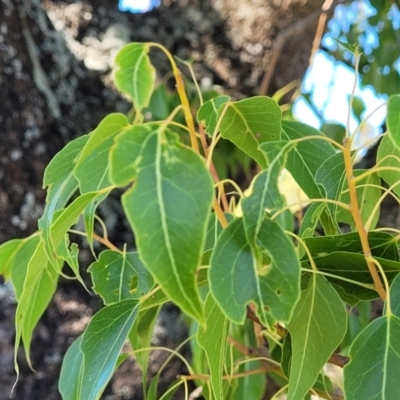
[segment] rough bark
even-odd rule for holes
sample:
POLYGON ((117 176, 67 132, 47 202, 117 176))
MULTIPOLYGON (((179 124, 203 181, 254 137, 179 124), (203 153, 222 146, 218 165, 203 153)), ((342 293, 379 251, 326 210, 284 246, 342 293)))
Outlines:
MULTIPOLYGON (((131 15, 120 13, 117 8, 117 0, 50 1, 30 0, 0 0, 0 243, 12 238, 24 237, 36 230, 36 222, 43 209, 45 194, 41 187, 44 168, 52 157, 67 142, 78 135, 89 132, 107 113, 114 111, 128 111, 129 105, 113 90, 110 76, 112 57, 116 50, 129 41, 160 41, 174 54, 183 59, 195 58, 195 70, 200 79, 204 77, 237 93, 254 94, 258 92, 262 77, 270 61, 274 42, 281 32, 321 7, 323 0, 213 0, 164 0, 162 7, 144 15, 131 15)), ((35 374, 22 367, 22 379, 13 398, 58 399, 56 384, 62 356, 71 342, 84 328, 95 305, 78 287, 61 288, 38 330, 33 343, 33 361, 39 373, 35 374)), ((317 22, 317 17, 299 34, 286 43, 273 76, 270 93, 295 79, 301 79, 307 67, 317 22)), ((7 399, 14 379, 12 356, 12 316, 14 305, 8 304, 0 310, 0 352, 2 360, 0 364, 0 399, 7 399)), ((139 392, 129 389, 134 381, 125 381, 118 386, 115 380, 113 391, 120 393, 120 398, 141 398, 139 392)), ((161 53, 153 52, 152 56, 161 77, 168 72, 168 65, 161 53)), ((0 285, 0 300, 9 299, 7 286, 0 285)))

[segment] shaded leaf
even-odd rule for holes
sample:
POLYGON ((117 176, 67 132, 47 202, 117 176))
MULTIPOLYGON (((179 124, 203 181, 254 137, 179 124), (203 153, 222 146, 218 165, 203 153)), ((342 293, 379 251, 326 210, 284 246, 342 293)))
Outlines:
POLYGON ((206 354, 208 362, 211 378, 211 383, 214 395, 216 400, 223 400, 223 387, 222 383, 223 367, 225 356, 225 352, 227 333, 229 325, 228 321, 218 306, 210 293, 209 293, 206 299, 204 310, 206 317, 206 323, 207 329, 199 328, 197 335, 197 340, 199 344, 204 350, 206 354))
POLYGON ((128 95, 133 101, 136 110, 139 114, 143 108, 148 106, 154 86, 156 75, 154 67, 152 65, 148 56, 150 45, 141 43, 131 43, 124 46, 118 53, 115 58, 115 63, 118 68, 115 72, 115 84, 120 91, 128 95))
POLYGON ((97 400, 111 377, 113 372, 123 345, 137 315, 138 311, 138 304, 136 300, 131 299, 127 299, 117 303, 106 307, 101 310, 93 317, 82 336, 80 349, 83 354, 83 362, 82 385, 79 399, 97 400))
POLYGON ((322 368, 341 342, 346 332, 347 317, 343 302, 335 291, 325 278, 314 273, 309 281, 308 288, 303 292, 294 312, 288 327, 291 336, 292 354, 288 395, 288 399, 297 399, 302 400, 309 390, 315 383, 322 368))
POLYGON ((399 395, 399 383, 398 372, 400 369, 400 318, 395 315, 391 314, 376 319, 369 324, 356 338, 350 348, 349 352, 350 362, 344 367, 344 388, 347 399, 355 400, 374 399, 397 400, 399 395))
POLYGON ((145 294, 147 294, 154 284, 153 279, 140 260, 138 254, 134 252, 122 253, 111 250, 105 250, 100 255, 99 259, 90 266, 88 270, 91 274, 95 292, 103 298, 104 303, 108 305, 125 299, 134 298, 139 298, 145 294))
POLYGON ((280 139, 281 127, 281 111, 277 103, 269 97, 262 96, 258 96, 234 102, 229 102, 227 107, 223 106, 218 111, 218 118, 222 118, 220 125, 220 130, 222 137, 228 139, 255 160, 261 167, 265 168, 267 164, 264 156, 258 149, 259 144, 269 141, 276 141, 280 139))

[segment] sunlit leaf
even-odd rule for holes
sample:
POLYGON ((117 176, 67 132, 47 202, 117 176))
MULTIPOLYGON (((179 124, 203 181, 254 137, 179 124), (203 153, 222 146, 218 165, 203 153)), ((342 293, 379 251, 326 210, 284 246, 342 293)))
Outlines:
POLYGON ((198 320, 202 320, 201 306, 195 282, 195 272, 200 263, 200 257, 213 195, 213 187, 211 177, 202 159, 190 149, 179 143, 175 134, 171 134, 163 125, 152 124, 146 126, 138 125, 119 135, 111 159, 113 181, 121 185, 135 179, 134 186, 123 195, 122 201, 125 212, 134 232, 137 245, 141 259, 160 285, 165 293, 185 311, 198 320), (123 164, 122 171, 118 168, 123 164))
POLYGON ((100 255, 99 259, 90 266, 88 270, 91 274, 95 292, 103 298, 104 303, 108 305, 125 299, 134 298, 139 298, 148 292, 154 284, 153 279, 142 263, 137 253, 132 252, 126 253, 122 253, 111 250, 105 250, 100 255))
POLYGON ((389 97, 387 108, 387 122, 388 132, 391 139, 397 148, 400 149, 400 94, 396 94, 398 95, 393 95, 389 97))
POLYGON ((136 300, 131 299, 127 299, 117 303, 106 307, 101 310, 93 317, 82 336, 80 349, 83 354, 83 362, 82 385, 79 399, 97 400, 111 377, 123 345, 138 313, 138 304, 136 300))
POLYGON ((133 101, 136 111, 140 113, 143 108, 148 106, 154 86, 156 76, 154 67, 152 65, 148 56, 150 45, 142 43, 132 43, 124 46, 118 53, 115 59, 115 63, 118 68, 115 72, 115 83, 118 89, 129 96, 133 101))
POLYGON ((222 386, 223 364, 225 357, 225 349, 228 326, 229 326, 228 321, 218 306, 210 293, 208 294, 205 304, 204 309, 206 317, 206 329, 200 327, 197 336, 197 340, 204 350, 206 354, 210 371, 212 388, 216 400, 222 400, 223 398, 222 386))
POLYGON ((323 192, 316 179, 316 175, 318 170, 327 159, 335 155, 335 149, 330 143, 322 139, 326 136, 321 132, 303 123, 295 121, 282 121, 282 139, 292 141, 306 138, 312 136, 312 139, 304 140, 294 143, 290 152, 289 152, 285 166, 299 185, 309 198, 319 198, 323 197, 323 192))
POLYGON ((15 257, 18 251, 20 246, 23 245, 24 241, 23 239, 15 239, 6 242, 0 245, 0 275, 3 275, 7 280, 10 279, 10 276, 15 257))
POLYGON ((205 127, 205 133, 211 137, 214 135, 217 124, 218 116, 218 111, 225 103, 229 101, 229 96, 224 95, 220 95, 205 102, 199 109, 197 115, 197 121, 203 123, 205 127))
MULTIPOLYGON (((369 230, 374 229, 379 219, 380 207, 375 210, 375 208, 381 196, 380 179, 377 173, 373 173, 368 175, 363 179, 357 182, 356 189, 357 199, 362 221, 364 225, 368 222, 372 214, 374 211, 373 217, 369 226, 369 230)), ((355 223, 350 211, 342 208, 338 208, 337 219, 338 221, 349 224, 354 232, 355 230, 355 223)), ((350 196, 348 191, 342 194, 340 201, 346 204, 350 204, 350 196)), ((355 177, 359 176, 367 170, 352 170, 355 177)))
POLYGON ((232 142, 256 161, 264 169, 267 165, 264 155, 258 149, 259 144, 269 141, 276 141, 280 139, 281 129, 281 111, 277 103, 269 97, 259 96, 233 102, 229 102, 227 107, 223 106, 218 109, 218 118, 222 118, 220 125, 220 131, 222 136, 232 142))
POLYGON ((291 335, 292 355, 290 370, 290 376, 288 392, 288 400, 302 400, 309 390, 315 383, 322 368, 332 354, 340 344, 346 332, 347 317, 343 302, 335 291, 325 278, 317 274, 313 274, 309 281, 308 288, 303 292, 294 312, 288 328, 291 335))
POLYGON ((377 162, 379 169, 377 172, 380 177, 387 183, 391 186, 393 186, 393 192, 400 196, 400 149, 397 148, 390 137, 387 135, 383 137, 383 138, 379 146, 377 156, 377 162), (385 170, 382 168, 388 168, 385 170))

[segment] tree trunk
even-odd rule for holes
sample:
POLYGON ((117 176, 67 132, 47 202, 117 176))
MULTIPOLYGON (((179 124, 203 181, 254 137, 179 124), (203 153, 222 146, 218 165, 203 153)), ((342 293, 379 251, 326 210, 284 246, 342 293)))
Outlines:
MULTIPOLYGON (((150 41, 161 42, 175 55, 184 59, 195 58, 194 66, 199 79, 207 76, 212 82, 246 95, 258 93, 264 73, 270 67, 274 43, 298 21, 320 9, 325 0, 193 0, 165 0, 160 8, 143 15, 122 14, 117 8, 117 0, 48 1, 32 0, 0 0, 0 243, 13 238, 25 237, 37 229, 36 220, 42 213, 45 196, 42 186, 44 168, 55 154, 70 140, 93 129, 106 114, 113 111, 127 112, 130 105, 113 90, 111 77, 112 57, 122 45, 131 41, 150 41)), ((36 375, 24 368, 22 380, 17 387, 15 398, 34 398, 59 399, 56 385, 61 359, 71 341, 84 327, 66 334, 67 321, 59 315, 63 313, 76 320, 84 320, 91 311, 63 311, 66 296, 73 302, 73 288, 68 293, 60 292, 33 341, 34 364, 38 371, 36 375)), ((270 93, 290 82, 303 77, 308 64, 318 18, 316 16, 285 43, 269 88, 270 93)), ((15 377, 12 358, 12 313, 15 305, 10 304, 0 310, 0 352, 2 359, 0 366, 0 399, 7 399, 15 377)), ((164 55, 156 52, 152 56, 161 77, 170 70, 164 55)), ((133 392, 136 399, 141 399, 140 392, 133 392)))

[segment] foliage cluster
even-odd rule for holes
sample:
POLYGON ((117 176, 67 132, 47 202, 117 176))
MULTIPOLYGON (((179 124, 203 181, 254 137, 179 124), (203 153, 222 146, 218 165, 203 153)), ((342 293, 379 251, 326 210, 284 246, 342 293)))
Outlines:
POLYGON ((143 373, 143 388, 147 399, 171 399, 179 386, 193 380, 206 399, 261 399, 269 376, 282 388, 275 396, 287 392, 289 399, 302 399, 313 393, 328 399, 397 399, 400 387, 397 375, 400 367, 400 264, 398 246, 399 230, 377 227, 380 205, 386 195, 400 200, 400 95, 394 95, 388 100, 387 128, 379 147, 376 165, 368 170, 354 169, 354 159, 362 148, 352 149, 357 132, 347 132, 342 144, 319 131, 282 114, 281 106, 272 98, 261 96, 235 101, 222 94, 204 101, 200 92, 197 115, 188 100, 181 73, 169 51, 156 43, 132 43, 121 49, 116 58, 115 84, 134 102, 134 112, 129 117, 117 113, 106 116, 93 132, 71 141, 52 160, 45 171, 46 205, 36 233, 27 238, 12 240, 0 246, 0 272, 12 282, 17 297, 15 354, 22 341, 28 361, 33 330, 50 302, 66 263, 80 282, 79 248, 69 237, 77 233, 85 236, 95 257, 89 270, 95 292, 106 305, 92 319, 83 334, 72 344, 64 358, 59 387, 63 399, 97 400, 115 371, 127 357, 134 355, 143 373), (188 370, 161 396, 156 392, 161 371, 148 382, 147 370, 152 332, 161 305, 172 300, 190 320, 192 359, 189 364, 177 351, 169 350, 186 364, 188 370), (119 249, 108 240, 105 226, 103 236, 95 232, 97 206, 115 189, 125 190, 120 201, 135 238, 136 250, 119 249), (257 163, 258 172, 245 192, 231 179, 220 180, 212 159, 223 137, 257 163), (164 50, 171 63, 180 103, 172 110, 156 85, 155 72, 148 55, 150 47, 164 50), (281 193, 279 180, 283 169, 289 171, 306 196, 290 205, 281 193), (343 393, 324 371, 327 362, 344 368, 343 393), (378 297, 386 302, 381 316, 371 321, 370 305, 378 297), (98 241, 107 248, 97 255, 93 241, 98 241), (80 217, 84 222, 84 232, 73 229, 80 217), (126 340, 131 344, 132 352, 122 352, 126 340), (300 211, 293 215, 293 206, 300 206, 300 211), (227 184, 235 193, 226 193, 227 184))

